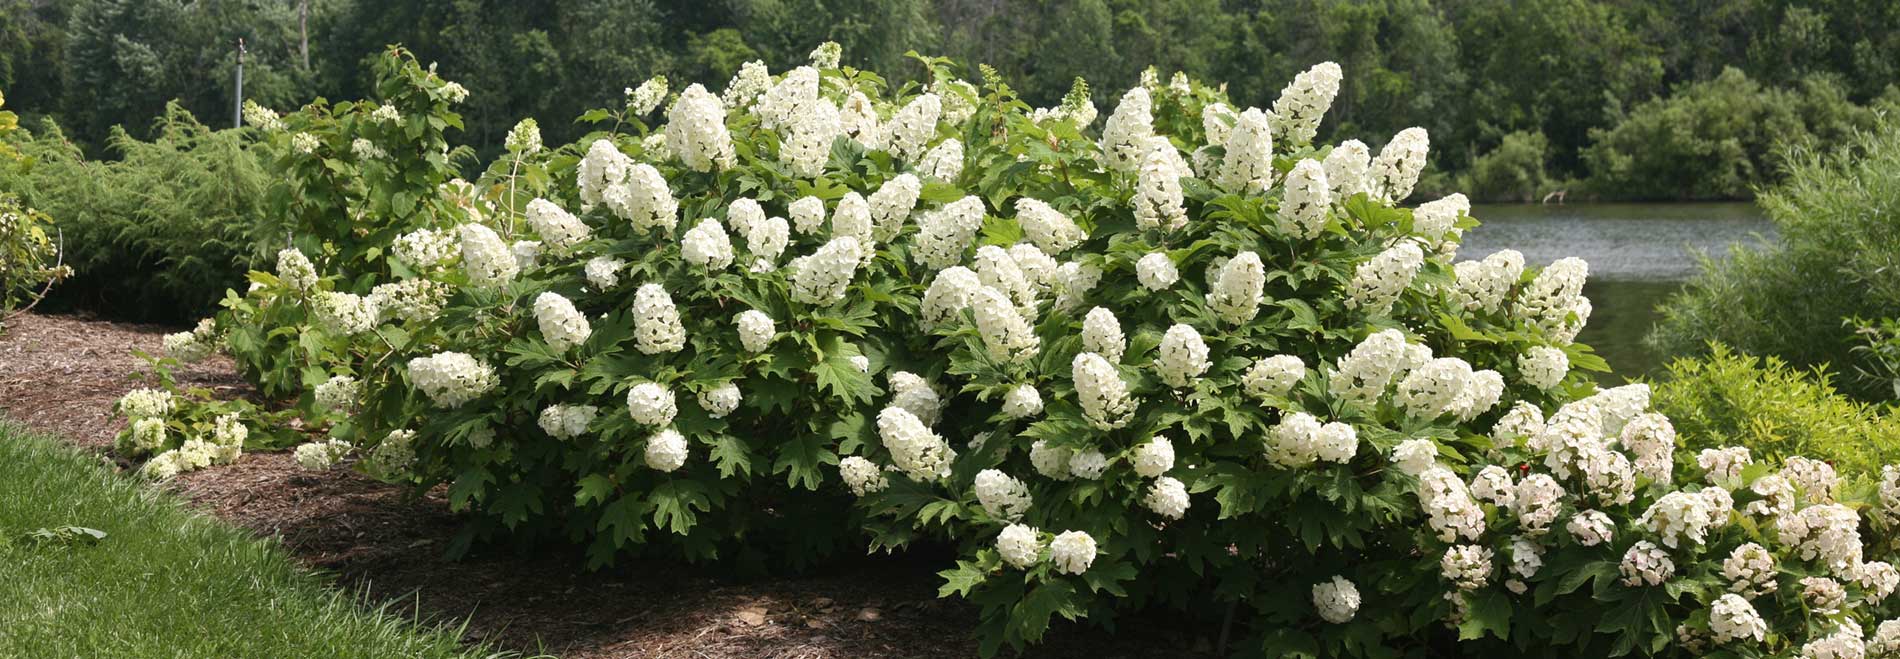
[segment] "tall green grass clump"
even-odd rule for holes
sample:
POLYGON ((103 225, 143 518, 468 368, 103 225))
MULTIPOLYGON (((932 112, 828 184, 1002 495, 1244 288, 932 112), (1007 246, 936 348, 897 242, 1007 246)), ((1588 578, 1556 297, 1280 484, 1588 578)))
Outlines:
POLYGON ((1843 474, 1872 475, 1900 455, 1900 423, 1878 406, 1853 400, 1838 393, 1834 376, 1825 370, 1810 371, 1790 366, 1777 357, 1758 357, 1737 353, 1718 343, 1706 357, 1676 359, 1667 366, 1667 379, 1654 385, 1652 404, 1674 422, 1682 448, 1679 458, 1692 460, 1700 450, 1731 445, 1747 446, 1758 458, 1782 458, 1799 454, 1828 462, 1843 474))

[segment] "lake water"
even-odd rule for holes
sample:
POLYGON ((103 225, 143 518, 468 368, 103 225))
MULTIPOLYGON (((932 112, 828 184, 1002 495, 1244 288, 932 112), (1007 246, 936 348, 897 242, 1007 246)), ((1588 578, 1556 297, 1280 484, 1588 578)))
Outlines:
POLYGON ((1657 372, 1666 356, 1651 352, 1641 341, 1658 317, 1654 307, 1699 271, 1698 254, 1724 258, 1733 244, 1761 247, 1776 240, 1775 228, 1752 203, 1681 203, 1657 204, 1477 205, 1470 212, 1484 224, 1467 233, 1458 259, 1478 259, 1505 248, 1522 251, 1527 265, 1542 266, 1571 255, 1587 260, 1591 272, 1584 291, 1593 303, 1593 315, 1578 340, 1595 348, 1616 369, 1614 379, 1657 372))

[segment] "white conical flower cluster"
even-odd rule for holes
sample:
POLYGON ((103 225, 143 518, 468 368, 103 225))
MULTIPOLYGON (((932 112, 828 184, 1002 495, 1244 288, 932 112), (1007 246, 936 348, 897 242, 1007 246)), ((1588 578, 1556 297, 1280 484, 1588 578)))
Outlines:
POLYGON ((737 110, 751 107, 759 96, 771 85, 769 71, 761 60, 752 60, 744 63, 729 82, 721 98, 723 104, 729 109, 737 110))
POLYGON ((1306 376, 1306 367, 1299 357, 1291 355, 1276 355, 1256 361, 1242 376, 1242 385, 1247 394, 1257 399, 1276 398, 1285 398, 1296 384, 1306 376))
POLYGON ((1019 521, 1024 513, 1028 511, 1033 502, 1027 487, 1021 481, 995 469, 987 469, 977 474, 974 484, 974 490, 979 503, 985 511, 993 518, 1012 522, 1019 521))
POLYGON ((779 161, 788 167, 795 177, 815 178, 823 174, 829 159, 833 142, 846 131, 837 108, 829 99, 814 98, 809 100, 786 127, 786 135, 780 146, 779 161))
POLYGON ((912 413, 900 407, 887 407, 879 413, 876 423, 880 439, 891 454, 893 464, 912 479, 928 482, 948 475, 955 453, 941 436, 933 432, 912 413))
POLYGON ((1284 88, 1273 106, 1274 137, 1286 143, 1300 145, 1309 143, 1317 133, 1318 125, 1340 90, 1343 74, 1339 65, 1330 61, 1321 63, 1300 74, 1284 88))
POLYGON ((1342 624, 1353 620, 1361 604, 1361 595, 1353 583, 1341 576, 1333 576, 1331 580, 1317 584, 1312 587, 1312 601, 1320 617, 1329 623, 1342 624))
POLYGON ((585 316, 580 313, 569 299, 550 291, 541 293, 535 300, 533 309, 539 329, 550 347, 557 352, 563 352, 586 341, 591 334, 591 328, 585 316))
POLYGON ((1374 315, 1383 315, 1389 312, 1392 305, 1409 285, 1424 263, 1424 255, 1416 243, 1402 242, 1387 249, 1356 268, 1354 277, 1347 286, 1347 307, 1363 309, 1374 315))
POLYGON ((1150 485, 1143 499, 1144 506, 1166 519, 1181 519, 1191 506, 1191 500, 1184 483, 1172 477, 1163 476, 1158 478, 1150 485))
POLYGON ((997 361, 1020 364, 1025 363, 1039 352, 1040 340, 1035 334, 1031 325, 1018 311, 1005 294, 990 286, 982 286, 973 293, 971 301, 975 322, 990 358, 997 361))
POLYGON ((1360 140, 1348 140, 1331 149, 1322 162, 1333 201, 1343 202, 1355 194, 1372 194, 1369 184, 1371 157, 1369 148, 1360 140))
POLYGON ((1042 547, 1039 532, 1036 528, 1018 524, 1011 524, 1000 533, 996 541, 997 552, 1006 563, 1018 569, 1027 569, 1037 564, 1042 547))
POLYGON ((458 236, 448 231, 422 228, 398 237, 392 244, 392 252, 397 260, 412 270, 426 272, 448 266, 459 254, 458 236))
POLYGON ((917 172, 926 180, 948 183, 954 183, 961 175, 963 167, 964 151, 961 141, 955 138, 947 138, 926 153, 917 165, 917 172))
POLYGON ((1369 336, 1353 348, 1346 357, 1341 358, 1329 379, 1329 389, 1332 396, 1362 404, 1369 404, 1378 400, 1392 380, 1408 361, 1406 354, 1409 349, 1404 334, 1397 330, 1383 330, 1369 336))
POLYGON ((634 328, 637 349, 644 354, 651 355, 680 351, 685 345, 686 336, 676 307, 670 295, 661 285, 649 283, 641 286, 636 292, 633 306, 634 328))
POLYGON ((592 231, 575 216, 554 203, 543 198, 537 198, 529 202, 525 210, 526 219, 547 248, 554 254, 564 255, 571 251, 576 245, 590 237, 592 231))
POLYGON ((629 389, 626 398, 630 417, 637 423, 648 426, 664 426, 670 424, 676 416, 678 408, 675 394, 664 386, 653 382, 641 382, 629 389))
POLYGON ((1016 200, 1017 219, 1023 230, 1025 237, 1047 255, 1058 255, 1074 247, 1086 238, 1086 234, 1075 222, 1046 203, 1029 197, 1023 197, 1016 200))
POLYGON ((867 200, 875 228, 872 237, 878 242, 889 242, 898 236, 916 205, 922 190, 922 182, 915 174, 903 173, 886 180, 867 200))
POLYGON ((1504 300, 1521 275, 1524 267, 1524 257, 1519 251, 1505 249, 1486 256, 1482 261, 1462 261, 1454 265, 1455 283, 1450 296, 1454 303, 1470 311, 1496 312, 1501 309, 1504 300))
POLYGON ((775 323, 769 315, 757 310, 746 310, 736 315, 735 322, 741 343, 745 350, 752 353, 764 352, 776 335, 775 323))
POLYGON ((1095 307, 1088 312, 1084 319, 1081 336, 1084 350, 1099 354, 1110 363, 1120 363, 1126 347, 1126 340, 1118 320, 1112 311, 1104 307, 1095 307))
POLYGON ((1132 419, 1136 404, 1130 395, 1127 384, 1113 365, 1097 353, 1085 352, 1077 355, 1072 362, 1072 375, 1078 400, 1086 418, 1098 429, 1108 430, 1123 427, 1132 419))
POLYGON ((583 266, 584 275, 589 284, 599 290, 611 289, 619 283, 619 271, 626 266, 625 262, 618 259, 602 256, 589 259, 583 266))
POLYGON ((1368 190, 1382 200, 1391 203, 1401 202, 1410 195, 1426 163, 1429 149, 1429 141, 1426 131, 1422 128, 1415 127, 1405 129, 1392 138, 1373 161, 1369 170, 1368 190))
POLYGON ((887 381, 892 394, 890 404, 908 410, 927 426, 936 425, 942 410, 943 402, 937 390, 924 378, 908 371, 894 371, 887 376, 887 381))
POLYGON ((1148 139, 1153 136, 1152 102, 1147 89, 1136 87, 1126 92, 1104 125, 1100 146, 1103 154, 1103 164, 1112 171, 1131 173, 1142 167, 1148 155, 1148 139))
POLYGON ((325 291, 316 295, 312 305, 312 315, 317 324, 332 333, 347 336, 368 332, 376 327, 379 311, 370 300, 354 294, 331 291, 325 291))
POLYGON ((662 472, 676 471, 684 465, 689 456, 689 446, 684 436, 675 429, 666 428, 648 438, 644 450, 644 460, 649 467, 662 472))
POLYGON ((1179 156, 1164 138, 1159 145, 1152 145, 1140 157, 1135 195, 1132 200, 1137 227, 1143 230, 1174 230, 1185 226, 1187 222, 1183 191, 1180 181, 1183 172, 1177 163, 1179 156))
POLYGON ((794 259, 790 265, 792 284, 792 298, 802 303, 822 306, 834 304, 844 299, 846 291, 854 276, 862 257, 860 244, 857 239, 848 236, 832 239, 812 255, 794 259))
POLYGON ((1162 291, 1173 285, 1179 279, 1179 272, 1172 260, 1165 252, 1152 252, 1142 257, 1136 264, 1138 282, 1150 291, 1162 291))
POLYGON ((591 405, 574 405, 558 404, 544 408, 538 418, 538 426, 551 436, 560 439, 571 439, 584 435, 599 413, 599 408, 591 405))
POLYGON ((277 255, 276 274, 282 284, 293 291, 307 293, 315 288, 318 278, 313 265, 301 251, 293 247, 280 250, 277 255))
POLYGON ((884 474, 883 470, 866 458, 859 456, 848 456, 839 461, 839 469, 841 477, 854 495, 860 497, 886 489, 889 485, 888 479, 884 474))
POLYGON ((913 247, 913 257, 920 266, 928 269, 941 270, 958 264, 982 225, 985 210, 980 197, 967 196, 941 208, 919 214, 918 221, 920 229, 913 247))
POLYGON ((430 356, 411 359, 408 363, 409 380, 438 406, 446 408, 457 408, 495 389, 499 384, 499 379, 494 369, 486 363, 464 353, 456 352, 442 352, 430 356))
POLYGON ((937 94, 925 93, 912 100, 896 113, 887 124, 887 151, 900 161, 913 162, 924 155, 936 133, 937 124, 943 113, 943 102, 937 94))
POLYGON ((697 400, 701 408, 706 411, 709 417, 716 419, 723 418, 737 409, 743 400, 743 393, 736 383, 727 382, 716 386, 705 388, 698 393, 697 400))
POLYGON ((1565 258, 1555 262, 1537 274, 1518 297, 1513 314, 1543 329, 1550 338, 1560 344, 1569 344, 1588 320, 1592 305, 1581 293, 1588 275, 1588 263, 1576 258, 1565 258))
POLYGON ((730 239, 723 226, 716 219, 706 218, 683 234, 681 241, 681 258, 688 263, 709 270, 721 270, 730 265, 734 258, 734 250, 730 239))
POLYGON ((1273 176, 1273 156, 1272 133, 1266 113, 1256 108, 1250 108, 1240 114, 1236 123, 1224 142, 1225 154, 1215 182, 1226 191, 1234 193, 1258 192, 1271 185, 1273 176))
POLYGON ((970 307, 977 293, 984 285, 976 272, 961 266, 952 266, 937 273, 931 284, 927 289, 921 303, 922 323, 927 328, 940 328, 957 321, 962 311, 970 307))
POLYGON ((1196 329, 1186 324, 1175 324, 1165 332, 1159 345, 1154 366, 1162 381, 1172 387, 1178 389, 1187 387, 1210 368, 1209 350, 1196 329))
POLYGON ((1256 252, 1248 251, 1239 254, 1222 265, 1211 292, 1207 295, 1207 305, 1225 322, 1237 325, 1253 320, 1263 300, 1266 275, 1265 266, 1256 252))
POLYGON ((1285 194, 1280 203, 1277 216, 1277 225, 1280 231, 1304 240, 1310 240, 1319 236, 1325 228, 1332 201, 1332 195, 1326 169, 1321 163, 1308 159, 1297 162, 1285 179, 1285 194))

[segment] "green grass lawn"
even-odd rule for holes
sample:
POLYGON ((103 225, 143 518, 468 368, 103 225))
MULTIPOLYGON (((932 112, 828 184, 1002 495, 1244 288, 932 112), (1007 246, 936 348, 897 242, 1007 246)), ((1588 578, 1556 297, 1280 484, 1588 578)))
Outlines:
POLYGON ((269 658, 312 657, 466 657, 487 654, 460 646, 453 630, 419 626, 402 616, 400 608, 365 609, 352 597, 328 588, 322 578, 298 567, 281 547, 184 507, 181 501, 105 468, 96 457, 0 421, 0 657, 72 658, 165 657, 269 658), (97 529, 107 534, 103 541, 36 541, 28 537, 33 531, 69 526, 97 529))

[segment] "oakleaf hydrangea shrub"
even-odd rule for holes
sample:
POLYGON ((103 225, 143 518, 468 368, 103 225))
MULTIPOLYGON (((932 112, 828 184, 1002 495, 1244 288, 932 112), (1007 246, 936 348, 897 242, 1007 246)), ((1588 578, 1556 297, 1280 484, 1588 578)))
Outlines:
POLYGON ((390 481, 447 487, 453 505, 477 512, 471 533, 585 542, 598 563, 632 552, 798 562, 867 536, 874 550, 928 541, 959 547, 941 592, 976 604, 984 653, 1038 642, 1056 616, 1109 624, 1121 613, 1159 605, 1236 621, 1247 655, 1384 657, 1468 654, 1866 657, 1900 652, 1900 626, 1886 601, 1900 580, 1889 562, 1900 501, 1900 468, 1854 488, 1823 461, 1758 459, 1743 447, 1711 448, 1680 462, 1670 420, 1650 409, 1647 385, 1600 388, 1579 371, 1607 368, 1576 336, 1591 316, 1582 260, 1529 268, 1515 251, 1457 263, 1460 234, 1477 224, 1461 195, 1407 206, 1431 146, 1420 128, 1367 144, 1311 142, 1346 72, 1328 62, 1298 76, 1269 108, 1239 108, 1218 89, 1151 72, 1101 114, 1081 81, 1059 107, 1031 108, 990 71, 969 83, 946 62, 922 57, 928 81, 892 86, 821 47, 810 65, 776 75, 750 63, 721 90, 648 81, 621 107, 583 116, 604 130, 551 150, 525 121, 480 180, 372 183, 381 156, 436 158, 430 131, 463 93, 394 53, 381 93, 432 99, 414 112, 389 104, 317 106, 278 119, 296 242, 216 324, 268 340, 228 349, 301 392, 331 433, 296 452, 311 469, 349 465, 390 481), (409 126, 391 137, 375 120, 409 126))

